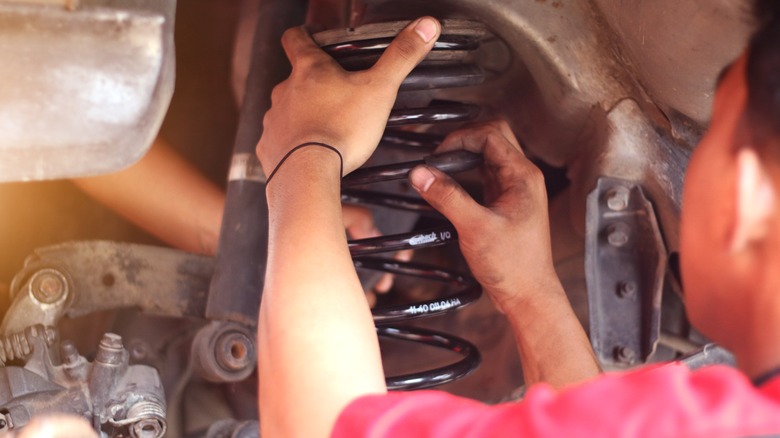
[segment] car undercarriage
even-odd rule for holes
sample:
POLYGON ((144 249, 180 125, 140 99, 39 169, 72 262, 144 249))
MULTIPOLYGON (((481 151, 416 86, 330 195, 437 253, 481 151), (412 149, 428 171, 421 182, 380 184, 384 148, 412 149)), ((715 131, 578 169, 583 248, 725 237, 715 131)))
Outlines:
POLYGON ((24 428, 34 416, 60 412, 85 417, 102 436, 158 437, 163 436, 246 437, 258 435, 255 368, 257 317, 264 275, 268 234, 263 173, 254 153, 273 87, 290 73, 278 39, 286 28, 306 23, 317 43, 346 69, 368 68, 408 20, 427 13, 443 20, 440 44, 403 84, 380 146, 366 167, 345 178, 342 202, 369 206, 383 237, 349 241, 363 285, 370 289, 382 271, 395 274, 394 288, 373 307, 389 388, 403 390, 435 387, 490 403, 518 399, 523 393, 521 365, 506 320, 479 290, 457 248, 457 234, 450 224, 412 193, 405 176, 420 161, 452 173, 479 199, 478 155, 433 153, 445 135, 465 123, 506 118, 528 155, 544 172, 548 190, 553 255, 556 271, 605 371, 682 358, 692 367, 732 361, 730 354, 698 334, 686 320, 678 264, 678 237, 683 178, 689 156, 708 124, 716 76, 743 48, 751 29, 747 2, 706 1, 506 0, 445 0, 425 2, 390 0, 265 1, 169 0, 0 0, 0 182, 0 201, 5 208, 0 282, 5 283, 0 341, 0 435, 24 428), (157 136, 165 138, 200 171, 227 191, 217 255, 211 257, 168 248, 77 191, 65 179, 113 172, 139 161, 157 136), (410 263, 391 259, 393 252, 414 249, 410 263))

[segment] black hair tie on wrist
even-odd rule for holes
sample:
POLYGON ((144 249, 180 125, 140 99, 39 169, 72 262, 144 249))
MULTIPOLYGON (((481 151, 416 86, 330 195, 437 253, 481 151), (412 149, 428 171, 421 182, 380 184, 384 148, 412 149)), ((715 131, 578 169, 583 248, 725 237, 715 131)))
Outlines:
POLYGON ((268 177, 265 184, 268 185, 273 177, 288 158, 295 152, 305 147, 313 146, 325 148, 330 150, 334 152, 339 156, 340 162, 340 171, 339 173, 340 179, 343 175, 343 157, 339 151, 334 147, 324 143, 318 142, 307 142, 299 145, 288 151, 286 155, 282 158, 268 177))

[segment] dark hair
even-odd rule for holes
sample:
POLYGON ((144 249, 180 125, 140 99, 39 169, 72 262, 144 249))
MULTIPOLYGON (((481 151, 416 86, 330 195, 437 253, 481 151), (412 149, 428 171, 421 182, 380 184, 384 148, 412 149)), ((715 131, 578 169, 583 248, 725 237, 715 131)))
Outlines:
POLYGON ((746 78, 748 90, 747 106, 745 115, 749 126, 751 140, 757 148, 780 139, 780 0, 756 0, 754 4, 754 17, 758 25, 758 30, 751 39, 748 49, 746 72, 746 78))

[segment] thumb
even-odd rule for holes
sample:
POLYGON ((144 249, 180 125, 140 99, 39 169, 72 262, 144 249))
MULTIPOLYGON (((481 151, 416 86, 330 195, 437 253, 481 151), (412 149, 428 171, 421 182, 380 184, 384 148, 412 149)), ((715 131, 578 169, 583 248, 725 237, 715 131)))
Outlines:
POLYGON ((371 70, 381 77, 392 80, 393 84, 400 84, 403 80, 425 57, 429 53, 440 33, 440 23, 432 17, 423 17, 413 22, 403 29, 387 48, 371 70))
POLYGON ((463 226, 471 226, 485 214, 485 208, 479 204, 452 178, 438 170, 424 165, 413 168, 409 175, 410 183, 426 201, 442 214, 461 232, 463 226))

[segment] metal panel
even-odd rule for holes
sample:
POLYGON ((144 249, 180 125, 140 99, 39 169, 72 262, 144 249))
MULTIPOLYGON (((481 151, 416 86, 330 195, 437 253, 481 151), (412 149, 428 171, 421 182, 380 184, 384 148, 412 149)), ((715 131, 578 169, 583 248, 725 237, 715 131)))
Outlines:
POLYGON ((156 135, 172 96, 174 76, 173 16, 176 1, 122 1, 104 2, 94 5, 86 3, 74 10, 31 2, 0 2, 0 149, 0 181, 53 179, 100 174, 127 167, 142 157, 156 135))

